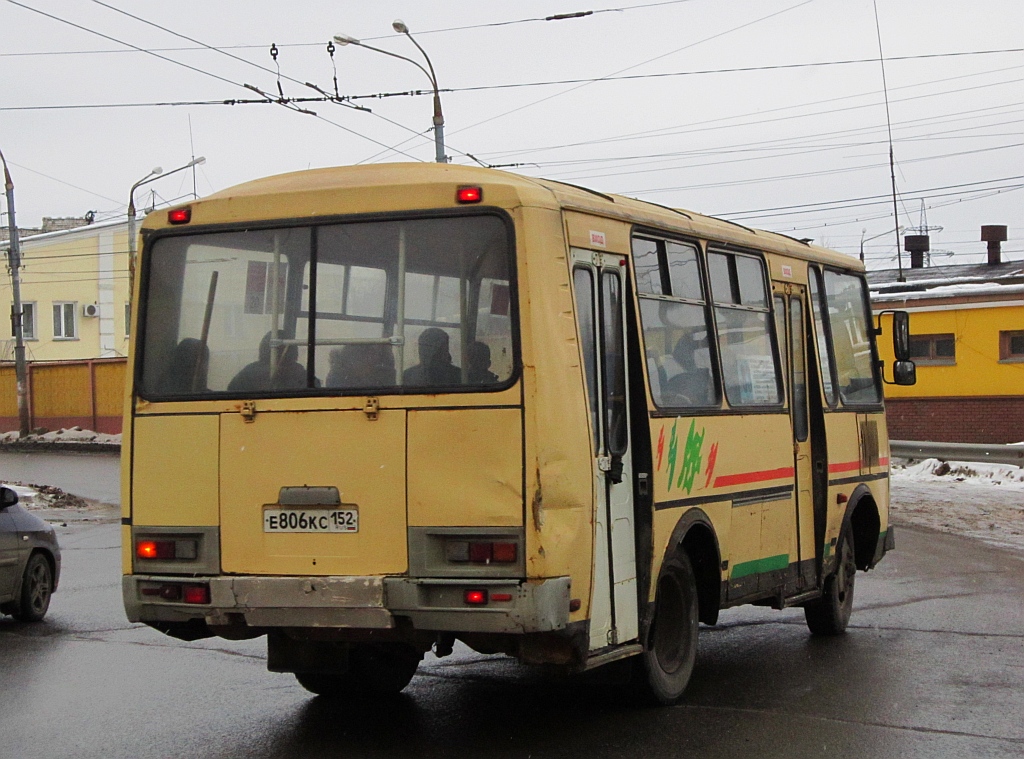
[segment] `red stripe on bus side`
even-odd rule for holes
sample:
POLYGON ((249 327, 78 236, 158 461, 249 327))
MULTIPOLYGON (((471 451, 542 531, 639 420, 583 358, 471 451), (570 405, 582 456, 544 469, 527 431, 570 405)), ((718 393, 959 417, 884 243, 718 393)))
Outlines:
POLYGON ((777 469, 718 476, 713 483, 715 488, 773 480, 793 478, 795 475, 795 469, 791 467, 777 469))
POLYGON ((884 457, 886 458, 880 458, 879 461, 879 466, 888 466, 889 462, 889 457, 884 457))
POLYGON ((829 474, 858 470, 861 468, 861 462, 859 461, 846 462, 829 465, 828 470, 829 474))

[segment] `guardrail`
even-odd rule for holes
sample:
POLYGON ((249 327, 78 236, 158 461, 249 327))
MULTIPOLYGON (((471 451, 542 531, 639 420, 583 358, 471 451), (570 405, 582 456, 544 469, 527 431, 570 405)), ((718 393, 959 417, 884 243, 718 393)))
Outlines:
POLYGON ((934 458, 947 461, 963 461, 1004 464, 1024 467, 1024 444, 977 444, 890 440, 890 455, 905 458, 934 458))

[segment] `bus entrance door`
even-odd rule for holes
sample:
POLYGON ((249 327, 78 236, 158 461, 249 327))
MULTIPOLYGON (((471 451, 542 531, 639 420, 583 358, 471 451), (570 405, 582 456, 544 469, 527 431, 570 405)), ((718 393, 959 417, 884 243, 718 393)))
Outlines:
MULTIPOLYGON (((816 584, 814 516, 815 510, 812 444, 808 387, 807 360, 807 325, 804 287, 793 286, 786 310, 786 318, 788 322, 789 382, 791 393, 790 401, 794 451, 798 570, 797 589, 813 588, 816 584)), ((819 417, 821 413, 820 402, 816 409, 819 417)))
POLYGON ((575 298, 593 436, 595 509, 594 562, 591 608, 590 650, 635 640, 639 635, 634 512, 629 430, 627 355, 624 333, 625 313, 624 284, 626 280, 624 262, 621 257, 581 250, 573 250, 575 298))

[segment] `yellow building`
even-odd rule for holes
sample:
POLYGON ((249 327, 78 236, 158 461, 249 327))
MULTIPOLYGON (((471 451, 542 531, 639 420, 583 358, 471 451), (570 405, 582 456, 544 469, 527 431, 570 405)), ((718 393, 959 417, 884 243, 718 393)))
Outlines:
MULTIPOLYGON (((21 239, 22 277, 21 296, 23 304, 26 356, 31 361, 73 360, 121 357, 128 353, 129 300, 127 220, 94 224, 73 229, 36 235, 21 239)), ((14 343, 10 322, 5 319, 0 346, 0 361, 13 361, 14 343)), ((12 290, 10 276, 6 276, 0 284, 0 313, 11 314, 12 290)))
MULTIPOLYGON (((911 355, 917 366, 917 384, 912 386, 885 385, 890 437, 894 439, 973 443, 1010 443, 1024 441, 1024 261, 903 269, 905 282, 899 282, 896 270, 868 272, 874 314, 895 308, 910 312, 911 355)), ((891 380, 892 348, 881 341, 878 348, 886 366, 885 377, 891 380)))

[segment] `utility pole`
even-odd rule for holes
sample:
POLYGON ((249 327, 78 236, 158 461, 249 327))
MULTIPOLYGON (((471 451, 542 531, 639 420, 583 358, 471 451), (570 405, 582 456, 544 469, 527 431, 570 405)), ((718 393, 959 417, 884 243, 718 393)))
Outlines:
POLYGON ((12 329, 15 339, 15 361, 18 409, 19 413, 19 434, 21 438, 28 437, 30 424, 27 391, 27 374, 23 330, 23 318, 20 288, 20 244, 15 215, 14 186, 5 158, 0 150, 0 160, 3 164, 6 197, 8 209, 9 239, 9 266, 11 271, 13 299, 12 308, 12 329))

